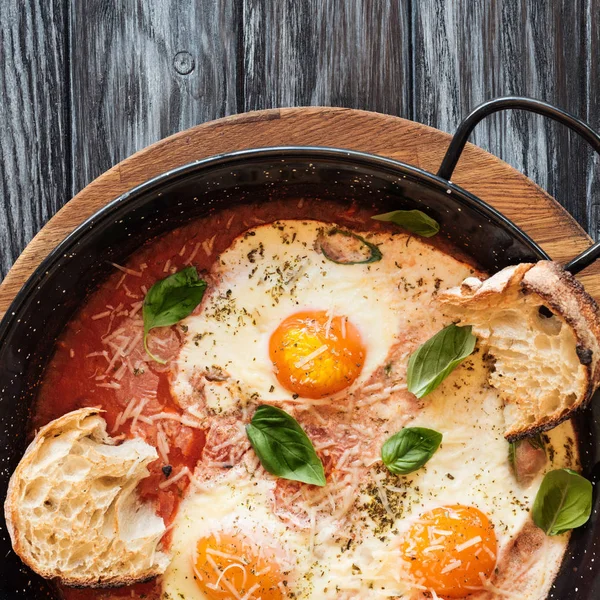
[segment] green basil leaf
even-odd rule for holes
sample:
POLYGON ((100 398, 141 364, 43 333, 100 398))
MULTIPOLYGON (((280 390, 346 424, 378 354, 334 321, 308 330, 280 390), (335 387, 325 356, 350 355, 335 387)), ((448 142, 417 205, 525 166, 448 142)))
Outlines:
POLYGON ((419 469, 424 466, 438 449, 442 440, 442 434, 434 430, 417 427, 406 427, 386 440, 382 447, 381 454, 382 459, 389 471, 395 474, 408 474, 419 469))
POLYGON ((258 406, 251 423, 246 426, 247 435, 263 467, 270 473, 282 478, 320 486, 324 486, 326 482, 323 465, 316 452, 312 443, 304 431, 295 419, 283 410, 267 405, 258 406))
POLYGON ((532 510, 532 516, 535 524, 543 530, 547 535, 554 536, 578 527, 586 523, 590 517, 592 506, 592 486, 591 482, 570 469, 558 469, 546 473, 535 499, 532 510))
POLYGON ((519 441, 515 442, 509 442, 508 449, 508 459, 511 469, 517 478, 518 480, 518 476, 516 466, 516 456, 517 448, 519 441))
POLYGON ((439 224, 431 217, 419 210, 398 210, 373 216, 370 218, 381 221, 391 222, 413 233, 423 237, 433 237, 439 232, 440 228, 439 224))
POLYGON ((369 242, 362 237, 352 232, 335 228, 327 232, 320 233, 318 242, 323 255, 329 260, 337 264, 367 264, 376 262, 382 259, 382 254, 377 246, 369 242))
POLYGON ((461 327, 452 324, 443 329, 418 348, 410 357, 408 362, 407 379, 408 390, 420 398, 430 393, 467 357, 473 352, 477 338, 471 333, 471 326, 461 327))
POLYGON ((144 339, 144 346, 149 356, 157 362, 164 364, 165 361, 153 355, 149 350, 147 344, 147 334, 153 328, 173 325, 191 314, 201 301, 207 286, 206 282, 199 278, 196 267, 188 267, 154 284, 147 293, 143 305, 144 339))

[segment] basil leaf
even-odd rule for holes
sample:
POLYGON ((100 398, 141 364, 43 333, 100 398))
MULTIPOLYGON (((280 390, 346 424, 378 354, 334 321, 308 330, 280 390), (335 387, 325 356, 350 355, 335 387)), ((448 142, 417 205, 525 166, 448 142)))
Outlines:
POLYGON ((311 441, 296 420, 283 410, 267 405, 258 406, 251 423, 246 426, 247 435, 263 467, 270 473, 282 478, 320 486, 324 486, 326 482, 323 465, 316 452, 311 441))
POLYGON ((570 469, 558 469, 546 473, 535 499, 532 510, 533 521, 548 535, 552 536, 557 535, 578 527, 587 522, 590 516, 592 507, 592 486, 591 482, 570 469))
POLYGON ((418 348, 409 358, 407 374, 407 380, 408 390, 420 398, 430 393, 468 356, 473 352, 477 338, 471 333, 471 326, 461 327, 452 324, 443 329, 418 348))
POLYGON ((517 447, 520 441, 515 442, 509 442, 508 449, 508 461, 511 468, 518 481, 518 476, 516 466, 516 457, 517 447))
POLYGON ((352 232, 335 228, 327 232, 320 234, 318 242, 323 255, 329 260, 337 264, 368 264, 382 260, 382 254, 377 246, 369 242, 362 237, 352 232))
POLYGON ((440 228, 439 224, 431 217, 419 210, 399 210, 372 216, 371 219, 382 221, 391 222, 413 233, 423 237, 433 237, 439 232, 440 228))
POLYGON ((164 364, 165 361, 153 355, 149 350, 147 344, 147 334, 153 328, 173 325, 191 314, 201 301, 207 286, 206 282, 199 278, 196 268, 192 266, 186 268, 159 281, 152 286, 145 296, 143 307, 144 337, 144 347, 149 356, 157 362, 164 364))
POLYGON ((382 459, 389 471, 395 474, 408 474, 419 469, 424 466, 438 449, 442 440, 442 434, 434 430, 417 427, 406 427, 386 440, 382 447, 381 454, 382 459))

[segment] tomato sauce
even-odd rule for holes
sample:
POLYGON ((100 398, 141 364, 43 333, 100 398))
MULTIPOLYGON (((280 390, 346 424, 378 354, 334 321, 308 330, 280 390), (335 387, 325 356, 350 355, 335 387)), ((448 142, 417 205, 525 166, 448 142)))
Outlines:
MULTIPOLYGON (((292 201, 276 201, 246 205, 215 213, 148 242, 123 265, 116 265, 114 273, 91 295, 75 317, 68 323, 56 345, 55 353, 46 370, 33 413, 31 435, 41 426, 70 411, 87 406, 102 408, 110 434, 119 440, 139 436, 158 448, 160 436, 168 440, 168 463, 163 456, 150 465, 150 476, 140 483, 139 492, 144 500, 152 502, 168 528, 190 481, 186 476, 163 490, 158 486, 170 476, 187 466, 192 472, 200 457, 205 443, 205 432, 168 419, 154 421, 146 415, 181 415, 182 411, 171 396, 168 359, 175 357, 181 343, 179 325, 153 330, 150 341, 150 351, 168 360, 166 366, 150 360, 144 350, 142 340, 142 306, 145 293, 156 282, 190 265, 195 266, 201 276, 208 271, 216 257, 229 246, 236 237, 249 228, 279 219, 317 219, 357 229, 388 229, 393 226, 368 219, 375 207, 299 199, 292 201)), ((160 599, 160 582, 155 581, 123 588, 99 590, 60 588, 65 600, 104 600, 126 598, 142 598, 156 600, 160 599)), ((168 533, 162 543, 168 548, 168 533)))

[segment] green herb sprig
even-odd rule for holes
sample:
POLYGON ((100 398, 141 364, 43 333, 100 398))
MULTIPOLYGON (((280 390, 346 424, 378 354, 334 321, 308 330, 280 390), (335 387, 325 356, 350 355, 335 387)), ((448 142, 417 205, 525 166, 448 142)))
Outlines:
POLYGON ((154 361, 165 364, 164 360, 153 355, 150 351, 147 343, 149 331, 157 327, 174 325, 191 314, 201 301, 207 286, 206 282, 198 276, 196 268, 191 266, 171 275, 166 278, 155 283, 148 291, 145 297, 142 311, 144 327, 144 347, 147 353, 154 361))
POLYGON ((433 237, 439 232, 440 228, 438 222, 420 210, 415 209, 413 210, 398 210, 373 216, 370 218, 381 221, 391 222, 414 234, 424 237, 433 237))

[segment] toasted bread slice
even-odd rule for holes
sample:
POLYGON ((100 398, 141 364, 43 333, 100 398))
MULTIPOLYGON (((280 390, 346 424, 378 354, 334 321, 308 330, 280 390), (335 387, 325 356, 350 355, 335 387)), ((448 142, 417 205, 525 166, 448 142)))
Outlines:
POLYGON ((156 550, 165 529, 163 520, 156 515, 151 507, 140 502, 136 493, 137 483, 148 475, 147 465, 157 458, 156 450, 141 439, 131 439, 117 446, 106 432, 106 422, 95 409, 84 408, 67 414, 43 427, 28 448, 10 480, 5 506, 6 521, 14 550, 29 567, 46 578, 56 578, 69 586, 102 587, 124 585, 146 580, 163 572, 168 564, 167 555, 156 550))
POLYGON ((488 383, 498 390, 505 405, 506 437, 510 442, 555 427, 587 402, 600 382, 600 320, 597 305, 575 278, 554 262, 542 261, 535 264, 522 264, 506 268, 483 282, 476 278, 468 278, 461 285, 440 294, 439 298, 449 314, 463 325, 471 325, 482 349, 487 352, 493 362, 488 383))

